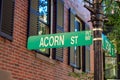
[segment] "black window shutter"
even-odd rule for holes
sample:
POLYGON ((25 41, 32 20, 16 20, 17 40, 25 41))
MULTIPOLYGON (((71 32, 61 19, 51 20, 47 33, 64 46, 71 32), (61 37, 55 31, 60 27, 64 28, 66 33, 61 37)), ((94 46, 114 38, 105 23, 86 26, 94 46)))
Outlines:
POLYGON ((70 8, 69 11, 69 18, 70 18, 69 22, 70 26, 69 24, 70 28, 70 32, 74 32, 75 30, 75 16, 76 14, 74 10, 70 8))
MULTIPOLYGON (((57 19, 56 24, 57 22, 56 27, 56 33, 60 33, 64 32, 64 2, 61 0, 56 0, 57 2, 56 7, 57 5, 56 12, 57 16, 55 17, 57 18, 56 21, 57 19)), ((63 48, 57 48, 56 50, 56 54, 55 58, 58 60, 63 61, 63 48)))
MULTIPOLYGON (((85 72, 89 73, 90 71, 90 46, 85 46, 85 72)), ((87 24, 85 24, 85 30, 90 30, 89 27, 89 25, 87 24)))
MULTIPOLYGON (((69 20, 70 32, 74 32, 75 30, 74 31, 75 27, 75 11, 74 10, 70 8, 69 11, 69 20)), ((70 47, 69 50, 70 50, 69 55, 70 59, 69 57, 69 63, 71 66, 75 66, 75 59, 74 50, 75 52, 74 47, 70 47)))
POLYGON ((30 10, 29 17, 30 15, 29 20, 29 36, 37 35, 38 33, 38 26, 39 20, 38 22, 39 17, 39 13, 38 8, 39 10, 38 4, 39 6, 39 0, 30 0, 30 10))
POLYGON ((61 0, 57 0, 57 26, 62 27, 64 26, 64 2, 61 0))
POLYGON ((90 48, 91 47, 87 46, 85 48, 85 70, 86 72, 90 72, 90 48))
POLYGON ((1 0, 1 22, 0 31, 0 35, 11 40, 12 40, 13 32, 13 23, 14 9, 14 0, 1 0))

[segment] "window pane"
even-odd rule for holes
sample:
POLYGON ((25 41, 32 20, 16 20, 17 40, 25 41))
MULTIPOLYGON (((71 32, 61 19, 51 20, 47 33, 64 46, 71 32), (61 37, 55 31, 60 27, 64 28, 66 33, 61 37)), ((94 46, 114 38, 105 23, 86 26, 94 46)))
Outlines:
MULTIPOLYGON (((49 30, 48 26, 44 24, 41 22, 39 22, 38 29, 38 34, 41 35, 45 34, 49 34, 49 30)), ((44 49, 46 48, 42 49, 39 49, 41 52, 49 54, 47 53, 49 53, 49 49, 44 49)))
POLYGON ((73 67, 75 64, 75 56, 74 51, 74 47, 71 47, 70 50, 70 63, 73 67))
MULTIPOLYGON (((75 53, 75 57, 76 59, 75 60, 76 68, 80 68, 80 47, 74 47, 75 53)), ((80 31, 80 24, 75 18, 75 32, 80 31)))
POLYGON ((39 21, 38 30, 38 34, 41 35, 45 34, 49 34, 49 27, 43 23, 39 21))
POLYGON ((39 15, 40 20, 41 20, 46 23, 48 23, 48 11, 49 13, 48 8, 48 0, 39 0, 39 13, 40 17, 39 15))

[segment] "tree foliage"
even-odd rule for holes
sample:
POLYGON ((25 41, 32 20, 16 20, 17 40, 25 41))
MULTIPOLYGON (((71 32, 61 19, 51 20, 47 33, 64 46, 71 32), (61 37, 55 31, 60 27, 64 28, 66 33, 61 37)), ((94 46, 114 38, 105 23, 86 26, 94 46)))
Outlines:
POLYGON ((116 44, 117 52, 120 53, 119 49, 120 51, 120 2, 118 2, 114 0, 104 0, 104 4, 105 8, 104 6, 104 11, 105 17, 106 15, 108 20, 104 22, 104 34, 106 34, 110 40, 114 42, 116 44))

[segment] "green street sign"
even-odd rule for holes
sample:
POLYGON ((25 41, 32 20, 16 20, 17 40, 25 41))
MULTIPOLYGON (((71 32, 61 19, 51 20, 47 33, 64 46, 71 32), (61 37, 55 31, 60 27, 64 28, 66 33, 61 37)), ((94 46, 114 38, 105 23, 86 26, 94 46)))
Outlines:
POLYGON ((115 47, 114 46, 107 37, 103 34, 102 35, 102 48, 106 51, 112 56, 114 57, 115 55, 115 47))
POLYGON ((62 33, 54 34, 44 35, 30 36, 28 39, 27 48, 30 50, 34 50, 42 48, 56 48, 65 47, 76 46, 80 46, 91 45, 92 43, 92 39, 93 41, 92 36, 92 31, 81 31, 79 32, 72 32, 62 33))

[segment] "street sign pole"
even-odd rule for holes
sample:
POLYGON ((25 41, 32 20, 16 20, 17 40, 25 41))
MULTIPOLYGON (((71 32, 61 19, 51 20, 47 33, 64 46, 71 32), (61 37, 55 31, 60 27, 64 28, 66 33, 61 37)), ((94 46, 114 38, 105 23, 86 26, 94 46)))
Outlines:
POLYGON ((87 0, 84 0, 92 6, 90 6, 84 5, 84 7, 88 9, 91 13, 91 20, 90 21, 92 22, 94 29, 93 30, 94 40, 93 38, 94 44, 94 80, 104 80, 104 78, 103 73, 104 75, 103 70, 103 58, 102 43, 102 34, 103 20, 102 6, 101 5, 102 0, 92 0, 93 2, 92 3, 87 0))
POLYGON ((96 19, 95 20, 93 23, 94 27, 93 25, 94 29, 94 33, 93 31, 94 37, 93 41, 94 39, 94 80, 104 80, 104 76, 103 65, 103 58, 102 43, 102 31, 103 23, 102 16, 101 12, 102 12, 101 2, 100 1, 102 0, 93 0, 94 2, 95 16, 96 19))

